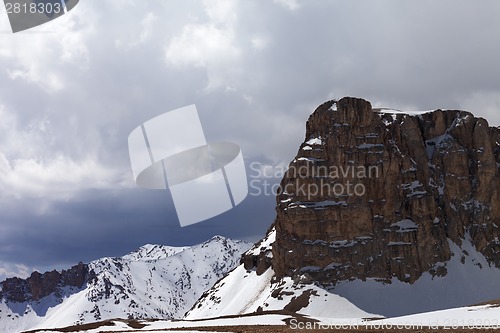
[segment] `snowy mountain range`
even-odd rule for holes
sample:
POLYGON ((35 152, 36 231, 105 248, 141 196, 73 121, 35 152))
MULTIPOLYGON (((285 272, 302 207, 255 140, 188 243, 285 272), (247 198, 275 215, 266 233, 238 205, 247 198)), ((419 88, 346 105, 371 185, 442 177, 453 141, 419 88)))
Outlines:
POLYGON ((196 319, 282 310, 318 318, 340 319, 345 318, 357 319, 379 317, 395 317, 468 306, 481 303, 494 304, 500 297, 500 128, 490 126, 485 119, 477 118, 470 112, 457 110, 443 110, 408 112, 382 108, 373 109, 369 101, 358 98, 346 97, 322 103, 307 120, 305 137, 281 182, 276 201, 276 218, 266 237, 243 256, 241 265, 204 294, 185 318, 196 319), (349 186, 355 184, 363 191, 349 193, 349 186))
MULTIPOLYGON (((186 320, 197 320, 232 315, 240 315, 278 311, 297 313, 312 318, 327 318, 336 322, 346 319, 361 321, 365 319, 388 318, 397 318, 401 316, 470 306, 481 303, 494 305, 500 297, 498 286, 500 279, 500 270, 489 264, 484 255, 477 251, 467 237, 460 246, 449 242, 452 249, 452 260, 438 264, 446 269, 448 274, 441 276, 433 276, 428 272, 413 284, 402 282, 395 278, 390 281, 379 281, 375 279, 358 279, 342 282, 334 286, 320 285, 306 274, 295 278, 287 277, 277 278, 272 267, 259 274, 256 267, 247 269, 243 263, 218 282, 208 291, 204 293, 185 317, 186 320)), ((258 256, 266 253, 270 254, 277 232, 272 228, 266 237, 246 252, 244 256, 258 256)))
MULTIPOLYGON (((257 273, 256 269, 247 270, 242 263, 224 278, 219 281, 199 299, 190 311, 185 316, 185 320, 195 320, 233 315, 239 315, 255 313, 262 313, 266 311, 283 311, 283 313, 297 313, 315 318, 353 318, 357 319, 383 317, 362 310, 344 298, 308 281, 302 280, 295 281, 291 278, 276 279, 274 271, 271 267, 261 274, 257 273)), ((245 255, 257 255, 270 252, 276 236, 275 230, 271 230, 263 240, 252 247, 245 255)))
MULTIPOLYGON (((171 247, 159 245, 146 245, 127 255, 117 258, 101 258, 88 264, 88 272, 82 287, 59 285, 56 291, 38 300, 33 299, 33 291, 24 298, 24 302, 11 301, 6 293, 6 286, 2 283, 3 298, 0 302, 0 332, 18 332, 39 328, 52 328, 92 322, 114 318, 181 318, 192 306, 199 296, 238 264, 242 253, 251 246, 247 243, 216 236, 206 242, 192 247, 171 247)), ((25 286, 19 278, 10 282, 17 282, 19 286, 25 286)), ((40 275, 39 280, 47 280, 48 276, 40 275)))
MULTIPOLYGON (((259 274, 256 268, 247 269, 243 262, 207 290, 184 316, 179 312, 181 320, 148 319, 136 319, 133 315, 128 319, 112 304, 101 305, 102 310, 113 309, 114 317, 107 314, 101 318, 119 318, 123 319, 96 320, 91 316, 84 319, 92 325, 62 328, 64 321, 42 321, 32 327, 59 327, 53 332, 77 332, 83 330, 90 333, 107 332, 138 332, 186 329, 194 330, 198 327, 211 327, 210 331, 221 332, 228 330, 224 326, 253 326, 271 325, 269 329, 287 325, 292 328, 321 328, 384 329, 391 330, 402 327, 421 329, 426 327, 463 328, 500 328, 498 300, 460 307, 452 306, 444 310, 425 312, 403 316, 385 316, 374 314, 370 310, 380 311, 386 313, 388 309, 401 307, 401 302, 414 303, 414 311, 433 302, 439 307, 438 299, 452 301, 456 304, 488 297, 488 293, 476 293, 489 287, 491 291, 490 297, 494 297, 494 287, 500 276, 498 269, 488 266, 485 258, 465 241, 462 247, 453 247, 453 259, 445 264, 450 274, 440 277, 424 276, 413 284, 403 283, 395 279, 389 285, 372 280, 363 281, 357 280, 338 285, 334 288, 326 288, 308 279, 306 275, 297 280, 287 277, 278 280, 271 266, 259 274)), ((186 252, 193 254, 192 248, 172 248, 154 245, 147 245, 119 259, 135 262, 162 260, 186 252)), ((276 236, 276 230, 270 229, 266 237, 249 249, 244 256, 269 255, 276 236)), ((69 315, 71 306, 66 299, 52 317, 69 315)), ((222 250, 236 247, 215 245, 212 240, 200 246, 222 250)), ((18 327, 1 332, 18 332, 22 329, 18 327)), ((139 282, 135 279, 132 284, 139 282)))
MULTIPOLYGON (((307 122, 305 138, 281 183, 282 190, 277 196, 276 218, 263 239, 254 245, 217 237, 197 246, 176 248, 149 244, 120 258, 103 258, 86 265, 81 263, 64 272, 33 273, 27 280, 13 278, 0 283, 0 332, 11 332, 95 322, 89 332, 133 331, 227 325, 283 325, 286 321, 293 329, 293 320, 304 323, 407 324, 415 321, 429 327, 437 323, 441 326, 467 328, 471 325, 499 327, 500 265, 500 127, 490 127, 485 120, 461 110, 440 110, 410 113, 387 109, 373 109, 370 103, 362 99, 347 97, 319 105, 307 122), (366 173, 340 174, 329 171, 356 166, 363 168, 376 167, 377 172, 369 177, 366 173), (330 190, 355 183, 365 190, 361 194, 351 195, 330 190)), ((82 331, 81 325, 64 331, 82 331)))

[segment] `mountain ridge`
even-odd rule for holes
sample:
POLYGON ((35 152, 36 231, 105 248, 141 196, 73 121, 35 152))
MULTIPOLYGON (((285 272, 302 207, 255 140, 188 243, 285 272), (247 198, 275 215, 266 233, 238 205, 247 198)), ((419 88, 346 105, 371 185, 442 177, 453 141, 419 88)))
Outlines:
MULTIPOLYGON (((58 283, 53 291, 42 297, 31 298, 33 292, 23 293, 24 297, 3 297, 0 301, 0 332, 17 332, 30 329, 68 326, 115 318, 161 318, 166 319, 181 318, 201 294, 239 263, 241 254, 251 246, 247 243, 217 236, 200 244, 188 247, 173 247, 149 244, 121 257, 106 257, 95 260, 87 264, 75 265, 86 272, 84 281, 79 287, 58 283)), ((43 274, 33 272, 32 276, 42 276, 36 281, 42 281, 55 274, 64 275, 63 273, 48 272, 43 274)), ((30 278, 24 280, 15 278, 8 281, 19 283, 19 286, 30 285, 30 278)), ((13 295, 2 287, 4 296, 13 295)), ((13 289, 26 292, 22 287, 13 289)), ((66 281, 60 278, 59 282, 66 281)))
MULTIPOLYGON (((500 258, 500 127, 488 127, 487 121, 460 110, 438 110, 406 113, 385 108, 373 109, 367 100, 346 97, 324 103, 315 110, 307 122, 305 138, 283 178, 276 199, 276 218, 265 238, 244 254, 241 265, 202 296, 188 314, 187 318, 226 314, 229 294, 248 301, 248 305, 232 308, 239 313, 272 309, 277 305, 288 306, 301 296, 310 302, 295 310, 302 314, 322 313, 315 305, 328 302, 334 305, 349 304, 357 308, 353 313, 377 314, 390 317, 470 305, 500 297, 500 270, 498 265, 500 258), (366 191, 362 195, 334 194, 323 189, 340 184, 346 188, 347 182, 362 185, 366 191), (267 280, 267 285, 250 297, 243 282, 239 293, 237 279, 267 280), (336 171, 358 166, 365 167, 376 166, 380 169, 377 177, 366 177, 370 173, 328 172, 333 165, 336 171), (325 190, 312 192, 299 192, 304 188, 325 190), (346 303, 335 297, 343 297, 346 303)), ((328 316, 342 315, 333 311, 328 316)))
POLYGON ((59 295, 52 293, 40 299, 47 291, 18 289, 45 302, 0 302, 0 328, 22 327, 15 321, 22 317, 24 328, 66 326, 61 317, 73 318, 71 324, 114 318, 180 318, 192 320, 284 311, 314 318, 333 320, 379 318, 401 316, 472 305, 500 298, 500 199, 500 127, 490 127, 485 119, 475 118, 471 112, 456 110, 442 110, 411 112, 372 107, 370 102, 359 98, 347 97, 322 103, 307 120, 305 138, 283 178, 276 200, 276 217, 264 238, 251 247, 218 236, 194 247, 178 248, 148 244, 120 258, 103 258, 89 264, 85 287, 67 285, 62 290, 66 304, 78 304, 76 312, 66 306, 54 310, 60 302, 59 295), (376 167, 376 173, 370 173, 370 167, 376 167), (193 289, 193 293, 185 295, 185 291, 193 289))

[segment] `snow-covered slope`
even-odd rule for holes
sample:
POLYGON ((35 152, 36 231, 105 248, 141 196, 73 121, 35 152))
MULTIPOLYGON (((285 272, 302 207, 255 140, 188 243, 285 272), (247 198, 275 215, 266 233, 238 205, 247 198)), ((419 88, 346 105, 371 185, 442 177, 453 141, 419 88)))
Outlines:
POLYGON ((286 278, 273 282, 274 271, 270 268, 260 276, 254 270, 248 271, 241 264, 225 278, 218 282, 205 297, 202 297, 188 313, 185 319, 190 320, 219 317, 219 316, 247 314, 262 311, 284 310, 314 317, 337 318, 365 318, 382 317, 377 315, 368 313, 358 308, 346 299, 313 284, 306 284, 296 283, 290 278, 286 278))
MULTIPOLYGON (((274 272, 271 267, 259 276, 255 269, 245 270, 243 263, 217 283, 198 300, 194 306, 187 314, 185 319, 190 320, 218 317, 228 315, 237 315, 265 311, 282 310, 317 317, 340 318, 364 318, 381 317, 361 310, 344 298, 313 284, 301 283, 304 281, 293 281, 290 277, 279 280, 274 280, 274 272)), ((275 235, 275 231, 271 230, 265 239, 250 249, 247 254, 257 255, 261 252, 265 253, 271 248, 275 235)))
POLYGON ((62 327, 74 324, 92 322, 112 318, 180 318, 194 303, 200 295, 239 263, 241 253, 249 248, 250 244, 217 236, 206 242, 192 247, 175 248, 157 245, 146 245, 135 251, 120 258, 103 258, 89 263, 90 277, 82 289, 66 288, 61 295, 50 295, 37 302, 13 303, 2 300, 0 304, 0 332, 15 332, 36 328, 62 327))
MULTIPOLYGON (((153 321, 143 320, 136 321, 120 320, 113 320, 97 323, 91 328, 86 328, 84 332, 91 333, 114 332, 187 332, 199 332, 199 330, 214 332, 224 332, 228 329, 224 326, 237 326, 241 329, 246 326, 245 331, 250 331, 250 327, 274 325, 266 330, 270 331, 277 326, 283 326, 287 321, 291 329, 303 330, 308 328, 327 331, 335 331, 342 328, 362 331, 366 329, 381 332, 400 332, 410 329, 414 331, 423 331, 427 328, 433 331, 480 329, 498 330, 500 326, 500 307, 496 304, 465 307, 394 318, 375 320, 309 317, 300 318, 291 314, 267 314, 220 318, 192 321, 185 320, 173 321, 157 320, 153 321)), ((73 327, 72 331, 82 331, 83 327, 73 327)), ((69 332, 65 328, 50 332, 69 332)))
MULTIPOLYGON (((213 319, 192 321, 180 320, 137 320, 117 319, 98 322, 94 323, 90 326, 74 326, 50 330, 51 333, 76 332, 94 333, 117 332, 139 332, 160 333, 171 332, 169 333, 194 332, 198 333, 209 332, 228 332, 227 326, 237 326, 241 327, 250 326, 268 326, 267 331, 272 331, 269 326, 284 326, 286 322, 296 318, 292 315, 268 314, 266 315, 256 315, 213 319)), ((37 331, 39 333, 49 333, 45 330, 37 331)), ((248 327, 245 331, 249 331, 248 327)))
POLYGON ((387 317, 391 317, 472 305, 500 298, 500 269, 489 265, 485 257, 477 251, 470 241, 470 236, 467 234, 460 247, 451 241, 449 242, 453 255, 450 261, 443 263, 439 263, 436 267, 445 267, 447 272, 445 276, 434 276, 425 272, 422 277, 413 284, 401 282, 394 278, 389 285, 371 279, 342 282, 335 286, 334 292, 348 299, 361 308, 369 312, 375 311, 387 317), (375 301, 384 298, 384 302, 375 301))
MULTIPOLYGON (((189 320, 274 310, 288 310, 316 318, 327 318, 336 322, 340 319, 354 319, 380 317, 393 317, 468 306, 500 298, 500 289, 498 285, 500 278, 500 269, 489 265, 485 257, 477 251, 470 241, 470 236, 467 234, 460 247, 449 240, 453 255, 450 261, 438 264, 435 268, 447 273, 442 276, 425 274, 413 284, 402 282, 394 278, 390 283, 379 281, 375 279, 344 281, 328 288, 319 286, 305 276, 294 281, 289 276, 277 281, 271 267, 259 276, 255 269, 248 270, 241 264, 201 297, 184 318, 189 320)), ((246 252, 255 256, 261 253, 269 253, 276 233, 272 230, 264 240, 246 252)), ((497 312, 484 310, 479 314, 486 317, 497 312)))
POLYGON ((499 304, 487 304, 487 305, 463 307, 431 312, 417 314, 399 317, 391 318, 373 322, 373 325, 384 325, 386 328, 404 325, 417 328, 424 326, 434 328, 441 327, 446 330, 453 329, 474 329, 481 328, 500 329, 500 308, 499 304))

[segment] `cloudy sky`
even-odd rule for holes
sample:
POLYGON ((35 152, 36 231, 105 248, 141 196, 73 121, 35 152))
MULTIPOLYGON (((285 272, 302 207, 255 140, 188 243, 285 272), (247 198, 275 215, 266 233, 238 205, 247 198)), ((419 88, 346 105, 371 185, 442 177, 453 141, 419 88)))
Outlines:
MULTIPOLYGON (((263 235, 274 218, 274 197, 270 195, 251 195, 233 210, 202 223, 180 229, 169 191, 137 189, 132 176, 126 138, 135 127, 154 116, 187 105, 196 104, 208 141, 233 141, 241 146, 247 165, 257 162, 273 166, 286 165, 293 157, 303 139, 308 115, 323 101, 348 95, 367 98, 373 105, 416 110, 443 108, 465 109, 488 119, 491 125, 500 126, 500 1, 430 1, 238 0, 83 0, 72 11, 60 18, 24 33, 12 34, 4 7, 0 8, 0 279, 14 275, 27 276, 33 269, 44 270, 67 267, 80 261, 86 262, 100 257, 122 255, 146 243, 181 245, 198 243, 216 234, 254 241, 263 235)), ((248 167, 249 177, 256 177, 258 172, 248 167)))

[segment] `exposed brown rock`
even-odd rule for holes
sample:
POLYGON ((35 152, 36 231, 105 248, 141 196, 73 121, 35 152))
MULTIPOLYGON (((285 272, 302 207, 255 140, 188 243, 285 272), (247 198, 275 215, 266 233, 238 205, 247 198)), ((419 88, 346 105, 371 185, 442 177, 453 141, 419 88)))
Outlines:
POLYGON ((60 292, 60 288, 65 287, 72 287, 81 288, 87 280, 89 276, 88 266, 80 262, 79 264, 74 266, 67 270, 64 270, 60 273, 55 270, 41 274, 35 271, 26 279, 21 279, 16 277, 7 279, 0 283, 1 288, 0 297, 7 301, 20 303, 28 301, 36 301, 53 293, 57 296, 60 292))
POLYGON ((245 269, 249 270, 256 267, 256 272, 259 276, 272 266, 272 244, 274 240, 269 239, 274 233, 274 229, 273 225, 267 230, 267 236, 263 239, 255 244, 252 248, 242 255, 240 262, 240 264, 243 264, 245 269))
POLYGON ((317 295, 317 292, 314 290, 307 290, 302 292, 303 293, 299 296, 294 296, 290 302, 290 303, 285 306, 283 310, 292 312, 296 313, 299 312, 302 308, 306 308, 309 304, 309 300, 312 294, 317 295))
POLYGON ((328 283, 357 278, 375 278, 387 281, 393 277, 411 283, 428 271, 436 275, 447 274, 443 269, 437 270, 435 264, 449 260, 451 256, 448 239, 458 244, 469 234, 473 244, 493 265, 500 266, 500 128, 490 127, 485 119, 475 117, 469 112, 454 110, 442 110, 416 115, 383 112, 362 99, 345 97, 337 102, 330 101, 320 105, 307 121, 305 139, 281 183, 282 192, 277 196, 276 241, 273 246, 273 267, 278 277, 299 275, 306 272, 320 282, 328 283))

